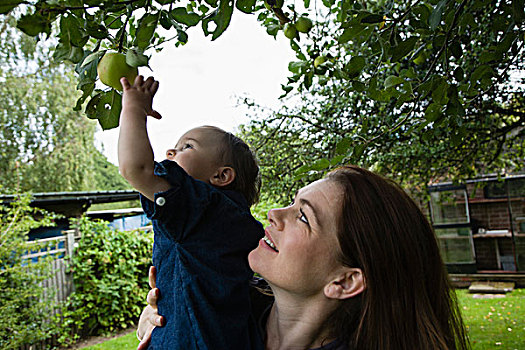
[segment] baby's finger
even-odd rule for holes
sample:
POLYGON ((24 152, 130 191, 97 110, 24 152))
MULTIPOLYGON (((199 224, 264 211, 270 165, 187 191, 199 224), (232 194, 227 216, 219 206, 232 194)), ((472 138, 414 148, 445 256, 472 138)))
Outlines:
POLYGON ((131 85, 130 84, 126 77, 122 77, 120 80, 120 82, 122 86, 124 91, 129 89, 131 85))
POLYGON ((149 285, 151 289, 156 288, 156 267, 154 266, 150 266, 149 273, 149 285))
POLYGON ((137 87, 142 85, 144 80, 143 76, 141 75, 139 75, 135 78, 134 85, 135 86, 137 87))
POLYGON ((150 89, 150 93, 152 94, 153 97, 155 95, 159 87, 159 83, 158 81, 154 81, 154 82, 151 87, 150 89))
POLYGON ((147 78, 144 83, 143 87, 146 89, 150 89, 150 88, 153 84, 155 80, 154 79, 154 78, 150 76, 150 77, 147 78))
POLYGON ((161 119, 162 117, 160 113, 154 110, 151 110, 148 114, 153 117, 157 119, 161 119))

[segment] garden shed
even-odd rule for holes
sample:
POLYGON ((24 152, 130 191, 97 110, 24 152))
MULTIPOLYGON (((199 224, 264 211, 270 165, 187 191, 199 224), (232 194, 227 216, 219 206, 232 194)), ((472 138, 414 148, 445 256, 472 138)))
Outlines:
POLYGON ((478 179, 468 180, 463 183, 439 183, 429 186, 430 200, 430 217, 437 235, 442 255, 450 272, 455 273, 525 272, 525 174, 501 176, 488 176, 478 179))

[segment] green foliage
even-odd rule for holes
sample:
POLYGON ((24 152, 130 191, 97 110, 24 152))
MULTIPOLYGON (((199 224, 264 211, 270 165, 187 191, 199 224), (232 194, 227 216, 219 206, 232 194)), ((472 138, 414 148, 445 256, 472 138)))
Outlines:
POLYGON ((109 227, 107 222, 101 221, 91 221, 84 217, 74 224, 82 234, 71 263, 71 269, 74 279, 75 291, 68 299, 62 317, 63 330, 59 341, 63 343, 70 343, 85 335, 95 335, 131 326, 137 321, 145 301, 145 297, 149 289, 147 279, 148 269, 151 264, 151 252, 153 240, 152 234, 137 230, 131 231, 120 231, 109 227))
MULTIPOLYGON (((273 112, 269 112, 250 102, 254 119, 243 129, 251 134, 252 143, 264 145, 258 151, 263 164, 286 160, 296 177, 283 178, 281 174, 268 172, 266 184, 272 195, 282 196, 283 187, 298 189, 300 176, 320 176, 329 169, 343 164, 354 163, 391 176, 400 182, 417 187, 429 182, 451 177, 458 179, 495 171, 517 172, 523 170, 525 151, 525 102, 523 73, 525 69, 524 50, 525 25, 521 9, 516 16, 513 9, 523 6, 523 1, 488 1, 484 0, 460 1, 433 0, 413 2, 381 1, 326 0, 316 3, 316 9, 311 9, 316 21, 313 29, 299 41, 291 40, 291 48, 296 52, 296 60, 289 64, 290 75, 282 96, 292 95, 291 104, 273 112), (274 143, 265 141, 267 137, 278 139, 280 154, 271 154, 274 143)), ((261 13, 259 19, 269 32, 277 22, 272 13, 261 13)), ((296 16, 294 7, 290 5, 283 11, 289 20, 296 16)))
POLYGON ((94 139, 96 124, 72 109, 79 94, 74 90, 74 77, 71 68, 52 65, 47 58, 50 49, 43 43, 36 44, 34 39, 16 31, 11 27, 15 22, 12 17, 0 19, 0 108, 0 189, 1 193, 64 191, 74 191, 112 189, 110 190, 130 188, 118 173, 117 167, 108 162, 94 146, 94 139))
POLYGON ((53 272, 47 259, 41 258, 36 262, 23 258, 30 251, 38 251, 47 247, 32 244, 30 247, 27 242, 29 230, 41 227, 49 227, 54 225, 53 220, 57 217, 42 210, 36 209, 29 206, 30 196, 21 196, 9 206, 0 207, 0 287, 2 294, 0 301, 0 349, 17 349, 24 344, 32 344, 49 337, 51 331, 50 316, 54 307, 51 291, 44 292, 44 289, 40 283, 51 276, 53 272))

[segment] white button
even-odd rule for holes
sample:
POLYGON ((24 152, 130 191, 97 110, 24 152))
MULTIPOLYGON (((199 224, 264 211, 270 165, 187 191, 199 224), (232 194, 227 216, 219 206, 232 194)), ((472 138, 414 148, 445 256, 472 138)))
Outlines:
POLYGON ((159 206, 163 206, 166 202, 165 198, 163 197, 158 197, 156 200, 156 204, 159 206))

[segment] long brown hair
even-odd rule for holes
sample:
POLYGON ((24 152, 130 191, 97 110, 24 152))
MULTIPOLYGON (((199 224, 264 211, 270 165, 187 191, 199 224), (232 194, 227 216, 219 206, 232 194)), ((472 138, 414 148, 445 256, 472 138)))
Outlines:
POLYGON ((364 292, 358 297, 345 300, 330 319, 332 336, 343 339, 352 349, 466 349, 470 348, 454 292, 450 286, 432 227, 416 204, 397 184, 378 175, 356 166, 346 166, 330 172, 326 177, 342 186, 344 196, 344 203, 340 217, 338 239, 341 249, 341 260, 344 265, 359 268, 363 271, 366 287, 364 292))

